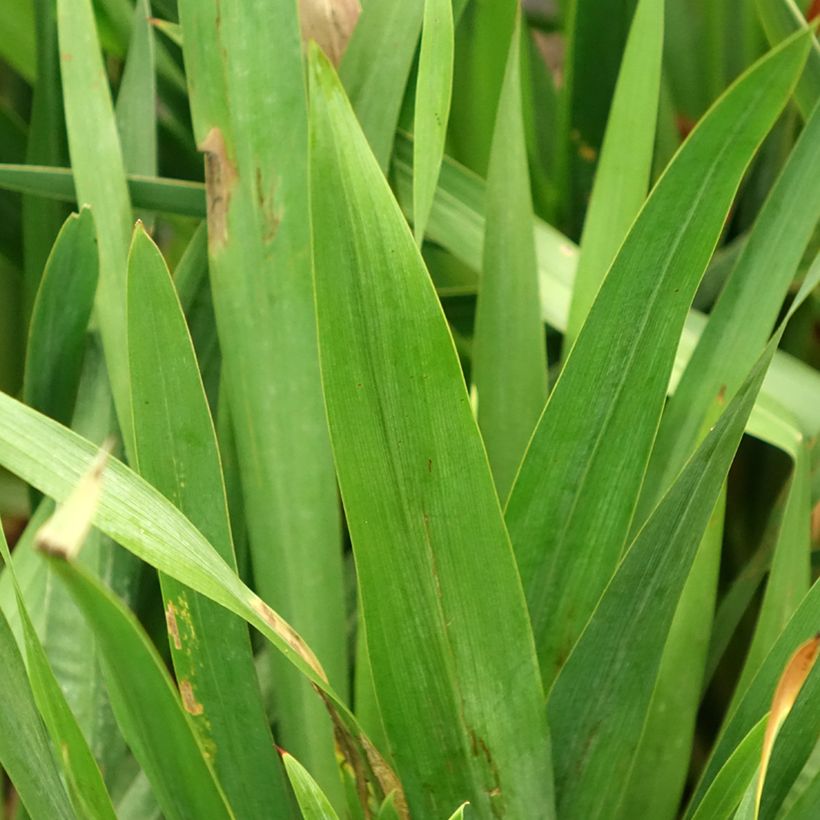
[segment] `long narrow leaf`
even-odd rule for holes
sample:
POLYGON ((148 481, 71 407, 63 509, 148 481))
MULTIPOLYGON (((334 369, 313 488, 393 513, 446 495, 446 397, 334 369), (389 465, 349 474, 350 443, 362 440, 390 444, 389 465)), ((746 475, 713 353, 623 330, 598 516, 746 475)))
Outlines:
POLYGON ((532 208, 522 113, 520 70, 520 17, 517 13, 500 97, 488 171, 483 270, 475 317, 472 375, 478 403, 478 420, 500 499, 506 499, 517 469, 547 398, 547 370, 545 338, 539 311, 537 269, 532 224, 532 208))
POLYGON ((0 659, 3 671, 0 682, 3 707, 0 711, 0 764, 7 773, 29 814, 34 818, 53 818, 57 820, 74 820, 75 816, 62 782, 52 746, 36 707, 24 664, 5 616, 0 611, 0 659))
POLYGON ((91 0, 57 0, 58 26, 66 120, 71 158, 79 200, 94 209, 98 241, 100 270, 96 304, 105 354, 120 427, 128 451, 131 447, 132 431, 127 356, 123 327, 125 323, 125 274, 131 224, 131 212, 123 162, 110 93, 98 41, 91 0))
MULTIPOLYGON (((128 278, 128 332, 137 463, 139 472, 170 499, 216 547, 228 565, 236 569, 216 439, 192 345, 172 283, 159 251, 139 225, 132 241, 128 278)), ((164 574, 161 581, 172 656, 178 681, 185 683, 186 702, 203 746, 208 749, 210 761, 238 818, 261 817, 272 810, 287 813, 287 798, 282 771, 273 746, 255 676, 247 627, 240 619, 164 574)))
MULTIPOLYGON (((322 699, 334 717, 337 728, 346 741, 345 748, 360 772, 365 765, 371 767, 363 774, 385 794, 400 786, 391 770, 367 738, 341 697, 327 681, 324 671, 313 653, 294 629, 241 581, 198 530, 161 494, 115 458, 110 458, 107 466, 98 509, 94 512, 94 525, 141 559, 240 616, 257 629, 323 694, 322 699), (147 520, 152 522, 150 529, 143 524, 147 520)), ((87 472, 98 449, 85 439, 0 392, 0 464, 23 478, 28 483, 59 501, 64 501, 87 472)))
POLYGON ((414 118, 413 202, 413 222, 415 239, 421 245, 435 193, 444 149, 451 101, 454 43, 452 5, 451 0, 425 0, 414 118))
POLYGON ((634 14, 615 89, 580 242, 581 250, 573 290, 563 349, 568 352, 578 335, 605 275, 646 196, 653 156, 660 84, 664 5, 663 0, 640 0, 634 14))
POLYGON ((27 404, 64 423, 71 419, 78 388, 86 343, 85 334, 93 306, 97 282, 98 262, 94 224, 90 210, 86 208, 78 215, 70 216, 59 233, 48 260, 33 308, 24 376, 23 395, 27 404))
POLYGON ((99 642, 105 677, 114 712, 127 743, 150 779, 164 813, 169 818, 229 818, 233 816, 208 764, 180 701, 180 697, 154 648, 133 615, 88 573, 60 556, 49 559, 92 627, 99 642))
POLYGON ((560 816, 570 818, 604 818, 619 804, 638 744, 673 616, 700 541, 732 461, 756 396, 783 329, 766 349, 738 393, 632 543, 556 681, 549 698, 550 725, 555 739, 556 787, 560 816))
POLYGON ((542 694, 518 578, 486 460, 444 316, 413 239, 330 65, 315 48, 311 54, 311 170, 316 290, 323 383, 338 475, 352 540, 376 693, 389 741, 413 813, 440 817, 467 798, 481 812, 524 817, 535 805, 543 816, 551 815, 550 762, 542 694))
POLYGON ((651 194, 617 256, 547 404, 509 498, 506 517, 525 588, 545 685, 549 686, 567 656, 617 563, 625 542, 662 408, 680 334, 698 283, 707 264, 744 171, 787 100, 803 65, 809 43, 805 34, 772 51, 734 85, 693 132, 651 194))
MULTIPOLYGON (((311 275, 307 177, 307 107, 297 11, 295 0, 224 0, 220 3, 185 0, 180 7, 196 137, 206 159, 210 276, 226 386, 237 450, 255 583, 261 595, 299 629, 317 652, 333 685, 345 697, 347 685, 340 515, 327 427, 321 396, 311 275)), ((275 653, 270 654, 277 694, 277 739, 308 767, 336 806, 342 798, 331 723, 311 687, 275 653)))
POLYGON ((60 762, 67 781, 73 805, 79 815, 107 820, 114 820, 115 814, 98 766, 58 683, 30 617, 13 566, 4 535, 0 532, 0 554, 10 574, 14 588, 18 612, 22 627, 28 665, 29 678, 35 700, 48 728, 53 742, 61 751, 60 762))

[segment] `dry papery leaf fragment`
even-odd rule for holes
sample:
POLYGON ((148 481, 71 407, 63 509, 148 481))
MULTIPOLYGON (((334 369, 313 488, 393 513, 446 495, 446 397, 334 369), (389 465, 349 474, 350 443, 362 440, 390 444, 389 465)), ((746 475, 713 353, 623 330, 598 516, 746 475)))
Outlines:
POLYGON ((315 40, 337 68, 357 23, 361 10, 359 0, 299 0, 299 8, 302 37, 304 42, 315 40))
POLYGON ((85 541, 91 528, 94 515, 101 495, 104 469, 114 445, 113 439, 108 439, 102 446, 88 470, 63 503, 58 505, 55 511, 42 526, 36 534, 36 546, 43 552, 70 560, 76 557, 85 541))
POLYGON ((789 714, 804 684, 812 670, 820 650, 820 632, 812 638, 801 644, 791 657, 781 676, 774 694, 769 717, 765 732, 755 800, 755 817, 759 810, 766 773, 774 744, 779 731, 789 714))

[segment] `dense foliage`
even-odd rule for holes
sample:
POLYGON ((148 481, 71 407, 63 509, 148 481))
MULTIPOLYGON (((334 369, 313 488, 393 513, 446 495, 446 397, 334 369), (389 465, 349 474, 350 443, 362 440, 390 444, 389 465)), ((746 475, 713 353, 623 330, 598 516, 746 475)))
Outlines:
POLYGON ((809 23, 819 4, 791 0, 360 0, 234 0, 20 0, 0 6, 0 547, 0 782, 3 818, 479 818, 600 820, 806 820, 820 814, 820 587, 818 580, 820 381, 820 45, 809 23))

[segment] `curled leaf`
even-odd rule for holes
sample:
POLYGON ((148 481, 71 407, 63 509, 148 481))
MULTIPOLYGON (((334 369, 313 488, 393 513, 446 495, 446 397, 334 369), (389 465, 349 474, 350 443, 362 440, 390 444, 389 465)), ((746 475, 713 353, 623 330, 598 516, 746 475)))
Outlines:
POLYGON ((768 765, 776 738, 812 669, 820 651, 820 632, 799 647, 791 657, 781 676, 774 694, 768 722, 765 731, 755 803, 755 817, 759 809, 768 765))

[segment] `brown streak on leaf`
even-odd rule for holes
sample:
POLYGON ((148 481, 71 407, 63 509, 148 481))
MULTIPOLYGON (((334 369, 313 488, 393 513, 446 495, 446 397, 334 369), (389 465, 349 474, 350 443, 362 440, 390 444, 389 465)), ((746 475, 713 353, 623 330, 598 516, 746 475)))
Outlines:
POLYGON ((268 605, 258 597, 254 597, 251 602, 251 606, 280 637, 287 643, 290 648, 310 666, 323 681, 328 682, 327 675, 317 658, 298 633, 268 605))
POLYGON ((198 147, 205 155, 205 169, 209 243, 213 249, 222 247, 228 240, 228 215, 231 196, 237 177, 236 169, 228 156, 227 147, 221 129, 213 127, 198 147))
POLYGON ((787 718, 820 652, 820 632, 800 645, 789 660, 780 678, 773 697, 769 718, 766 727, 763 743, 756 795, 756 807, 759 808, 768 764, 775 741, 780 729, 787 718))
POLYGON ((180 693, 183 706, 188 713, 194 716, 198 716, 204 713, 204 708, 202 704, 197 701, 190 681, 186 679, 180 679, 179 684, 180 693))
POLYGON ((175 608, 173 602, 169 601, 165 612, 167 628, 175 649, 180 651, 182 647, 177 622, 175 608))
POLYGON ((358 20, 361 11, 360 0, 299 0, 299 12, 303 41, 315 40, 337 68, 358 20))

